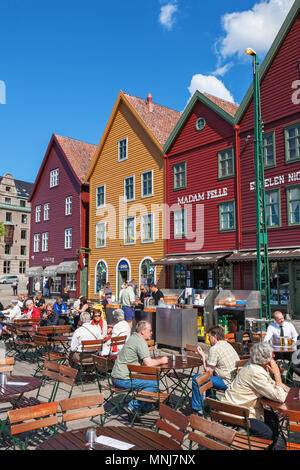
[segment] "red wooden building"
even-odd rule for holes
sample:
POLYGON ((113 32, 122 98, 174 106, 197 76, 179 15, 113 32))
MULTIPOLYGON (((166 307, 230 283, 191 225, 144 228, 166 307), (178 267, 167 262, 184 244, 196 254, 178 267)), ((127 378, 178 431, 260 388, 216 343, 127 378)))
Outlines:
MULTIPOLYGON (((289 301, 290 312, 300 315, 300 54, 300 2, 295 2, 271 47, 260 68, 260 81, 262 117, 264 124, 263 145, 264 151, 266 204, 270 269, 271 295, 271 303, 274 308, 286 309, 289 301)), ((240 250, 227 259, 235 265, 235 282, 236 288, 246 289, 255 287, 256 268, 255 264, 256 234, 255 185, 253 129, 253 89, 251 85, 237 112, 235 120, 239 127, 240 143, 241 195, 241 218, 239 222, 242 236, 240 250)))
POLYGON ((56 135, 52 135, 51 139, 34 184, 29 199, 32 207, 29 268, 27 272, 32 290, 36 281, 41 277, 50 279, 51 294, 58 295, 63 292, 64 287, 68 288, 71 296, 87 295, 88 269, 83 249, 88 247, 89 186, 84 180, 95 150, 96 146, 72 139, 56 135))
POLYGON ((238 106, 223 100, 196 92, 190 101, 170 136, 165 146, 166 204, 170 208, 169 217, 166 210, 165 220, 170 222, 170 231, 168 236, 168 229, 166 224, 166 256, 157 263, 168 265, 168 285, 177 288, 188 286, 199 288, 214 288, 218 282, 217 271, 222 279, 226 276, 223 260, 237 248, 238 240, 238 232, 236 226, 236 176, 234 115, 238 106))

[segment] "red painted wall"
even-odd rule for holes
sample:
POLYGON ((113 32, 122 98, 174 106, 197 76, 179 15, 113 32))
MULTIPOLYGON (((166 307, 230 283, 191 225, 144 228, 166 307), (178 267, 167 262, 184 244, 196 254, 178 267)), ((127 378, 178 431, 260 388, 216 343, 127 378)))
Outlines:
POLYGON ((233 127, 226 121, 201 102, 197 102, 194 108, 168 154, 167 175, 168 186, 167 195, 168 205, 177 204, 179 198, 204 192, 204 201, 193 202, 193 217, 192 230, 196 231, 196 204, 204 204, 204 245, 200 250, 196 248, 188 251, 186 247, 187 239, 173 239, 173 217, 171 217, 171 238, 168 243, 168 254, 191 252, 213 252, 231 250, 236 248, 237 231, 224 233, 219 231, 219 203, 236 199, 235 177, 218 180, 218 151, 234 146, 235 140, 233 127), (173 165, 186 160, 187 178, 187 185, 185 190, 173 191, 173 165), (200 117, 205 117, 206 125, 202 131, 197 131, 195 127, 196 121, 200 117), (222 197, 214 197, 210 191, 216 191, 222 197))

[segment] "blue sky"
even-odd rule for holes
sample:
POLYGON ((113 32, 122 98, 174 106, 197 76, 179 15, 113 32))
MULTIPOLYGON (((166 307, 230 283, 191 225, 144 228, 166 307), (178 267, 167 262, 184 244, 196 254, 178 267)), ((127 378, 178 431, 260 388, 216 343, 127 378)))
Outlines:
POLYGON ((196 88, 240 103, 251 82, 251 61, 243 52, 246 46, 252 46, 262 60, 291 6, 294 0, 227 0, 223 2, 217 0, 116 0, 1 0, 0 61, 0 175, 11 172, 15 178, 34 182, 52 133, 98 144, 120 89, 135 96, 146 97, 150 91, 154 102, 182 111, 196 88))

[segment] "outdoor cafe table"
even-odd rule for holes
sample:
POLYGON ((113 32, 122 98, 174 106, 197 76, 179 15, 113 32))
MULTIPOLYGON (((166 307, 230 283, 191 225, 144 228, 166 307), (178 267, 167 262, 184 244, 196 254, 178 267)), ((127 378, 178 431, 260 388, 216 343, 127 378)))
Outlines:
POLYGON ((279 365, 280 367, 284 367, 287 371, 286 376, 287 379, 292 379, 289 372, 290 370, 292 357, 293 353, 297 350, 297 344, 293 344, 289 346, 287 345, 282 346, 280 345, 272 345, 275 358, 276 361, 279 361, 279 365), (284 363, 287 362, 287 364, 284 363))
POLYGON ((22 397, 24 393, 31 391, 40 387, 42 382, 38 378, 30 376, 7 375, 7 384, 3 385, 0 385, 0 402, 4 402, 9 401, 9 398, 17 396, 19 400, 22 397))
POLYGON ((188 400, 190 399, 192 390, 190 386, 188 385, 189 381, 193 375, 195 367, 197 370, 203 363, 201 358, 187 356, 184 362, 182 355, 175 355, 175 361, 173 362, 172 356, 168 356, 168 362, 164 364, 156 366, 162 370, 162 374, 161 378, 164 385, 167 391, 172 394, 176 389, 180 389, 180 395, 175 405, 175 409, 177 409, 180 403, 186 399, 188 400), (168 378, 172 383, 170 388, 166 380, 168 378), (189 371, 188 373, 184 372, 185 370, 189 371), (171 369, 173 371, 170 373, 171 369))
POLYGON ((286 414, 290 411, 300 411, 299 388, 290 388, 288 394, 284 403, 280 403, 266 398, 262 398, 261 397, 260 402, 263 406, 267 406, 275 410, 280 411, 286 414))
MULTIPOLYGON (((152 451, 161 450, 182 450, 179 444, 167 436, 148 430, 140 428, 120 426, 105 426, 101 427, 97 427, 96 432, 97 436, 106 436, 135 446, 129 450, 148 450, 152 451)), ((76 430, 68 431, 60 434, 56 434, 36 447, 36 450, 86 450, 86 434, 88 427, 76 430)), ((116 448, 96 444, 96 450, 115 450, 116 448)))

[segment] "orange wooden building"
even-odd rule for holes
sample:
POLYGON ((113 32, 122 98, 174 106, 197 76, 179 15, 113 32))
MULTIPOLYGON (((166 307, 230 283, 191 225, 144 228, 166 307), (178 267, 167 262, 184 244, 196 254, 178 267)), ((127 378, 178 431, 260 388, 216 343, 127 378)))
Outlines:
POLYGON ((86 181, 90 183, 90 197, 89 260, 89 285, 88 296, 92 299, 96 299, 103 284, 109 281, 113 290, 113 294, 118 301, 121 286, 124 281, 134 279, 137 284, 155 282, 161 287, 165 286, 164 268, 153 266, 154 260, 161 258, 165 252, 165 243, 163 233, 164 173, 163 146, 179 118, 181 113, 152 102, 152 97, 149 93, 146 100, 129 95, 120 91, 86 177, 86 181))

